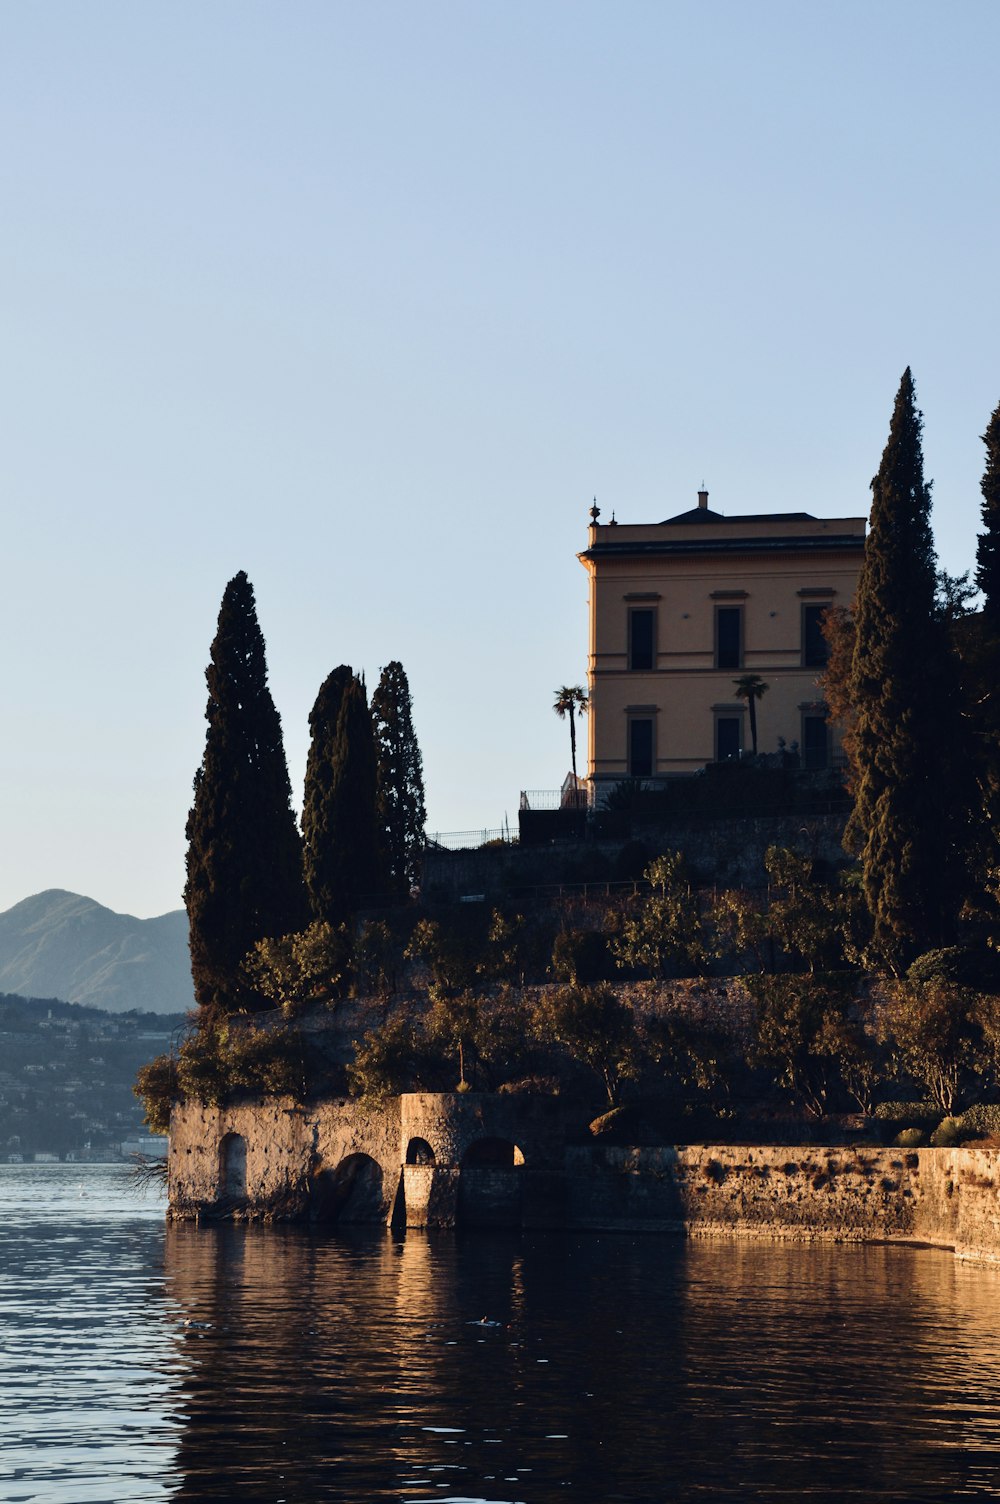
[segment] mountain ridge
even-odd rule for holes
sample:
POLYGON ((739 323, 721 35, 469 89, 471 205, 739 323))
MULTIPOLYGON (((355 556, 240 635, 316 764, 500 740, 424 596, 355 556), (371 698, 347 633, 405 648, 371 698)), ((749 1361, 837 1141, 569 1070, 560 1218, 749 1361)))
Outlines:
POLYGON ((188 949, 188 921, 183 908, 146 919, 118 913, 85 896, 60 889, 48 889, 24 899, 0 914, 0 991, 84 1003, 117 1013, 134 1009, 158 1013, 184 1013, 194 1005, 188 949))

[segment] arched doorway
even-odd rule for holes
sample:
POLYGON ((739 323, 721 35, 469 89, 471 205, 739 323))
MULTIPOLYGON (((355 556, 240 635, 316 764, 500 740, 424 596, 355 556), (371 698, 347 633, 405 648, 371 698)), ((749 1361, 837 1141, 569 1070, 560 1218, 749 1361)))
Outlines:
POLYGON ((470 1145, 462 1159, 458 1203, 458 1218, 464 1225, 507 1227, 521 1225, 524 1155, 514 1141, 497 1138, 483 1138, 470 1145))
POLYGON ((431 1146, 424 1138, 414 1137, 408 1143, 405 1161, 406 1165, 432 1166, 436 1163, 434 1151, 431 1146))
POLYGON ((246 1140, 238 1133, 227 1133, 220 1142, 219 1191, 221 1197, 236 1199, 245 1199, 247 1192, 247 1151, 246 1140))
POLYGON ((485 1138, 476 1141, 470 1145, 463 1157, 462 1164, 463 1168, 512 1168, 524 1165, 524 1154, 513 1141, 496 1138, 485 1138))
POLYGON ((385 1212, 382 1168, 370 1155, 360 1153, 347 1156, 334 1167, 320 1165, 311 1178, 309 1197, 310 1221, 321 1223, 379 1223, 385 1220, 385 1212))

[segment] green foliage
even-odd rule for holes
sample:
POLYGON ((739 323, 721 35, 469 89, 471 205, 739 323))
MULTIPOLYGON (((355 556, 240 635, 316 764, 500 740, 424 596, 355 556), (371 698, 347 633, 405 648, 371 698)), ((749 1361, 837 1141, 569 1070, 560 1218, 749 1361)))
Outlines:
POLYGON ((401 1015, 390 1017, 376 1029, 369 1031, 356 1049, 354 1060, 347 1067, 350 1094, 374 1106, 381 1105, 390 1097, 419 1084, 426 1069, 426 1042, 422 1031, 409 1019, 401 1015))
POLYGON ((589 701, 586 691, 580 686, 563 686, 555 691, 554 711, 561 718, 568 717, 571 742, 571 764, 574 781, 577 776, 576 743, 575 714, 586 714, 589 709, 589 701))
POLYGON ((1000 1137, 1000 1103, 976 1103, 963 1113, 961 1119, 962 1133, 964 1138, 968 1139, 1000 1137))
POLYGON ((261 1006, 261 999, 242 986, 241 961, 259 939, 293 932, 306 918, 301 847, 291 807, 291 793, 278 716, 268 688, 264 640, 258 625, 253 591, 245 573, 238 573, 226 586, 206 676, 209 694, 207 709, 208 730, 202 764, 194 779, 194 799, 187 823, 187 876, 184 897, 190 924, 190 949, 196 998, 203 1007, 231 1011, 261 1006))
POLYGON ((169 1131, 171 1106, 181 1097, 176 1056, 164 1053, 139 1069, 133 1091, 143 1102, 145 1123, 153 1133, 166 1135, 169 1131))
POLYGON ((389 925, 383 920, 363 921, 358 929, 354 947, 354 978, 352 990, 354 996, 373 996, 385 1001, 392 997, 397 990, 399 965, 402 958, 400 946, 389 925))
POLYGON ((608 975, 609 955, 607 938, 603 933, 594 930, 571 929, 560 931, 553 944, 551 967, 553 974, 558 981, 587 985, 606 979, 608 975))
POLYGON ((758 674, 745 674, 734 681, 736 698, 747 701, 748 708, 752 750, 753 755, 757 756, 758 744, 756 709, 757 703, 769 689, 769 685, 758 674))
POLYGON ((704 965, 707 954, 697 897, 691 889, 681 852, 670 852, 658 857, 648 867, 645 874, 651 886, 651 893, 640 900, 638 912, 625 917, 620 935, 611 940, 611 951, 619 967, 645 971, 652 978, 663 978, 670 968, 690 973, 704 965))
POLYGON ((777 1084, 809 1113, 820 1117, 827 1109, 835 1085, 849 1072, 858 1088, 867 1095, 864 1067, 866 1057, 864 1032, 851 1017, 852 998, 849 990, 834 979, 799 976, 757 976, 746 980, 756 1005, 756 1022, 749 1058, 750 1064, 770 1070, 777 1084))
POLYGON ((241 1022, 218 1012, 203 1014, 198 1028, 184 1040, 176 1054, 162 1055, 140 1069, 134 1089, 145 1105, 146 1121, 154 1132, 165 1133, 169 1130, 170 1109, 173 1103, 193 1099, 215 1107, 245 1093, 301 1096, 303 1088, 301 1045, 296 1035, 283 1028, 262 1028, 248 1021, 241 1022))
POLYGON ((897 1073, 904 1073, 925 1090, 941 1114, 952 1115, 963 1077, 968 1073, 980 1073, 987 1063, 976 995, 949 983, 937 982, 911 983, 888 983, 880 987, 876 1017, 876 1034, 889 1051, 897 1073))
POLYGON ((340 924, 355 914, 361 903, 382 893, 385 885, 385 856, 376 808, 377 774, 374 734, 364 683, 342 665, 323 683, 310 717, 312 740, 307 770, 303 815, 306 884, 314 917, 333 924, 340 924), (331 724, 336 711, 336 727, 331 724))
POLYGON ((810 972, 836 968, 842 960, 842 942, 843 908, 838 891, 812 879, 812 859, 789 849, 771 845, 765 855, 765 865, 772 888, 767 919, 769 931, 788 956, 802 958, 810 972))
POLYGON ((907 1148, 916 1148, 925 1144, 927 1140, 926 1130, 918 1127, 910 1127, 902 1130, 894 1137, 893 1143, 896 1147, 907 1148))
POLYGON ((405 897, 419 883, 426 821, 422 758, 412 721, 412 702, 407 678, 401 663, 393 661, 384 668, 371 705, 377 764, 377 811, 389 891, 405 897))
POLYGON ((923 1100, 919 1101, 887 1101, 879 1103, 874 1109, 873 1115, 880 1121, 891 1123, 920 1124, 938 1123, 941 1116, 940 1108, 934 1101, 923 1100))
POLYGON ((944 1118, 930 1136, 929 1143, 931 1147, 953 1147, 963 1139, 963 1127, 961 1119, 953 1116, 949 1116, 944 1118))
POLYGON ((539 1002, 532 1023, 535 1034, 542 1042, 561 1045, 573 1059, 593 1071, 603 1083, 610 1106, 617 1106, 622 1083, 636 1076, 639 1066, 639 1042, 632 1010, 607 986, 569 986, 545 993, 539 1002))
POLYGON ((709 1016, 694 1017, 678 1010, 646 1016, 639 1026, 641 1060, 646 1072, 652 1067, 677 1090, 683 1093, 694 1093, 719 1101, 728 1098, 742 1063, 738 1040, 723 1021, 709 1016))
POLYGON ((310 1007, 320 1005, 331 1006, 343 993, 351 959, 351 937, 345 925, 336 926, 318 919, 302 931, 279 938, 260 941, 245 960, 245 971, 251 985, 273 1005, 282 1008, 287 1017, 296 1016, 310 1007))
POLYGON ((913 982, 940 982, 968 988, 989 987, 1000 981, 996 958, 987 951, 972 947, 955 945, 924 952, 910 966, 906 974, 907 980, 913 982))
POLYGON ((965 890, 964 859, 969 836, 968 758, 964 755, 957 666, 935 603, 935 564, 930 527, 930 487, 924 480, 921 441, 922 418, 916 408, 912 375, 908 368, 901 381, 882 464, 872 483, 873 507, 854 613, 854 648, 848 690, 853 719, 849 748, 855 801, 846 840, 861 859, 865 897, 873 921, 875 950, 897 975, 930 937, 942 943, 952 934, 965 890))
POLYGON ((304 873, 313 914, 322 920, 341 919, 340 914, 334 915, 334 893, 339 890, 342 857, 336 846, 336 835, 330 824, 333 817, 333 782, 338 728, 346 689, 353 679, 353 671, 348 665, 340 665, 329 674, 320 687, 309 716, 310 742, 306 768, 302 818, 304 873))
POLYGON ((736 955, 750 961, 754 970, 763 973, 773 969, 772 933, 768 911, 755 896, 742 890, 735 889, 724 891, 717 896, 711 909, 710 920, 714 930, 713 952, 720 956, 736 955))
POLYGON ((981 481, 982 501, 981 512, 983 531, 978 538, 976 582, 984 597, 983 612, 988 627, 994 635, 1000 635, 1000 403, 991 416, 983 439, 986 449, 986 467, 981 481))
POLYGON ((426 1021, 427 1032, 431 1041, 444 1049, 446 1053, 457 1055, 459 1090, 466 1084, 465 1056, 467 1047, 475 1040, 480 1025, 480 1000, 472 990, 465 990, 456 993, 432 989, 432 1005, 426 1021))
POLYGON ((529 1023, 527 1011, 514 989, 502 986, 497 992, 489 993, 471 990, 454 993, 432 988, 430 1009, 425 1020, 426 1037, 430 1046, 443 1052, 448 1059, 456 1059, 458 1067, 458 1089, 472 1085, 494 1089, 504 1080, 517 1076, 525 1059, 529 1023))
POLYGON ((496 908, 491 913, 481 962, 478 967, 479 974, 484 980, 523 985, 532 957, 532 937, 529 924, 522 913, 507 914, 496 908))
POLYGON ((429 971, 433 986, 448 990, 463 990, 473 986, 477 978, 484 950, 483 917, 481 909, 469 905, 463 910, 453 911, 446 923, 422 917, 414 928, 404 953, 407 959, 422 961, 429 971))

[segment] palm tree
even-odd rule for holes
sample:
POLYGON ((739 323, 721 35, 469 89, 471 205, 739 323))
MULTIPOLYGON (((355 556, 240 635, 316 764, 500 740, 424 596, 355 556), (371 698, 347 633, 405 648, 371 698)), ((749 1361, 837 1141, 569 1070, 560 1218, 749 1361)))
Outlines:
POLYGON ((758 674, 747 674, 734 681, 737 698, 748 701, 749 717, 753 756, 757 755, 758 746, 756 714, 756 703, 770 687, 758 674))
POLYGON ((554 711, 561 718, 569 717, 571 744, 571 762, 575 785, 577 777, 575 713, 586 714, 589 708, 589 700, 585 689, 580 686, 562 686, 555 691, 554 711))

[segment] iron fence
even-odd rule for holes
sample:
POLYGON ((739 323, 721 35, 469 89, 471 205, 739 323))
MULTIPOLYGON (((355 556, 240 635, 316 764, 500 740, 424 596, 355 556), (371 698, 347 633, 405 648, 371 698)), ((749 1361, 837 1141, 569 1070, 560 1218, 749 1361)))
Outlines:
POLYGON ((591 788, 585 786, 575 789, 535 790, 520 791, 520 811, 546 811, 559 809, 586 810, 592 806, 591 788))
POLYGON ((455 851, 481 848, 488 845, 517 846, 518 839, 508 826, 498 828, 467 831, 425 834, 425 849, 455 851))

